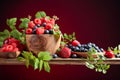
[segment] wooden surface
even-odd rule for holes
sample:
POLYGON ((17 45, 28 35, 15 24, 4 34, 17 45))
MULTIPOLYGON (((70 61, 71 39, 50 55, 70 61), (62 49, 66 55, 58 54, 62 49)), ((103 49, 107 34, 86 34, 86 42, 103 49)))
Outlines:
MULTIPOLYGON (((85 65, 85 63, 86 59, 82 59, 74 58, 76 59, 70 58, 55 58, 57 59, 53 59, 48 63, 56 65, 85 65)), ((21 62, 16 59, 6 59, 0 58, 0 65, 24 65, 25 63, 26 62, 21 62)), ((120 57, 119 59, 117 58, 113 59, 107 59, 105 62, 105 63, 115 65, 120 65, 120 57)))

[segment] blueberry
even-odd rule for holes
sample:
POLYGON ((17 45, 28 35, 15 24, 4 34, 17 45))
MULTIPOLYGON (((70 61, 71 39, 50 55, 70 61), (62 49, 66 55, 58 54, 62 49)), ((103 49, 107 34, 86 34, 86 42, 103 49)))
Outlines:
POLYGON ((71 49, 73 52, 75 50, 75 46, 71 46, 70 50, 71 49))
POLYGON ((37 27, 40 27, 40 24, 37 24, 37 27))
POLYGON ((104 52, 104 49, 102 48, 100 48, 101 52, 104 52))
POLYGON ((32 33, 32 34, 36 34, 36 29, 39 27, 35 26, 34 27, 32 33))
POLYGON ((49 30, 45 30, 44 33, 45 34, 49 34, 50 33, 49 30))
POLYGON ((73 54, 72 53, 71 58, 77 58, 78 57, 77 54, 73 54))
POLYGON ((118 53, 116 54, 115 55, 116 58, 120 58, 120 53, 118 53))
POLYGON ((76 46, 74 50, 76 52, 80 52, 80 48, 76 46))
POLYGON ((86 48, 82 47, 80 48, 80 52, 84 52, 84 49, 86 48))
POLYGON ((79 49, 81 46, 81 44, 78 44, 79 49))
POLYGON ((54 58, 58 58, 58 55, 57 54, 53 54, 52 57, 54 58))
POLYGON ((72 44, 68 44, 68 48, 72 49, 70 48, 72 48, 72 44))
POLYGON ((85 52, 87 52, 89 50, 85 48, 84 51, 85 52))
POLYGON ((49 30, 49 34, 53 34, 53 30, 49 30))
POLYGON ((42 25, 44 28, 46 25, 45 21, 42 25))

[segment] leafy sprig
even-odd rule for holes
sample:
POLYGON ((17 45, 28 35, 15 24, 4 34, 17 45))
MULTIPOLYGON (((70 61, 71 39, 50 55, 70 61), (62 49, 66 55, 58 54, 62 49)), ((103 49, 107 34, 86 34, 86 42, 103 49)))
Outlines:
POLYGON ((97 72, 103 72, 101 73, 106 74, 108 69, 110 68, 110 65, 104 63, 104 59, 105 60, 107 59, 102 55, 100 55, 96 53, 94 48, 92 48, 89 52, 88 50, 88 55, 86 63, 86 67, 90 68, 88 69, 93 69, 97 72), (98 55, 97 56, 97 58, 94 58, 93 55, 94 54, 98 55))
POLYGON ((22 53, 22 56, 24 57, 18 57, 18 60, 21 61, 25 61, 26 66, 28 69, 29 65, 30 65, 34 67, 34 70, 39 69, 40 72, 44 67, 44 69, 46 72, 50 72, 50 67, 48 61, 50 61, 52 59, 52 55, 51 57, 49 52, 39 52, 38 56, 37 57, 33 55, 33 53, 25 51, 22 53))

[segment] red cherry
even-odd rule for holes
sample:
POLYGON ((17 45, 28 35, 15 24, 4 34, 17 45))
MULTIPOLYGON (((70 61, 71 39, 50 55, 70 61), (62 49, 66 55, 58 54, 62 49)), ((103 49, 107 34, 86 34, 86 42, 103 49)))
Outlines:
POLYGON ((60 56, 64 58, 69 58, 71 55, 71 50, 67 47, 63 47, 65 48, 62 48, 60 52, 60 56))
POLYGON ((35 20, 34 18, 34 23, 37 24, 41 24, 41 20, 36 18, 35 20))
POLYGON ((37 28, 36 31, 37 34, 43 34, 44 32, 44 28, 37 28))
POLYGON ((35 25, 33 21, 31 21, 28 23, 28 27, 33 29, 35 25))
POLYGON ((79 41, 75 40, 73 41, 72 42, 73 47, 74 46, 77 46, 81 43, 79 41))
POLYGON ((45 29, 49 30, 53 28, 52 24, 48 23, 47 22, 45 29))
POLYGON ((114 56, 114 55, 113 51, 106 51, 105 53, 105 57, 109 58, 113 58, 114 56))
POLYGON ((33 29, 30 28, 26 29, 26 34, 32 34, 32 30, 33 29))

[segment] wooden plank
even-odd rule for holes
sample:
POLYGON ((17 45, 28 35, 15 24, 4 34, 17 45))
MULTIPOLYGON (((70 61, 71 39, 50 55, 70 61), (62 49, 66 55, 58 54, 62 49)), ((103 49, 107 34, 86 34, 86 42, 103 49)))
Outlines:
MULTIPOLYGON (((55 58, 57 59, 53 59, 48 63, 56 65, 85 65, 86 59, 82 59, 76 58, 72 59, 74 58, 55 58)), ((0 65, 24 65, 25 63, 26 62, 21 62, 16 59, 6 59, 0 58, 0 65)), ((120 65, 120 58, 115 58, 113 59, 109 59, 105 60, 105 63, 113 65, 120 65)))

